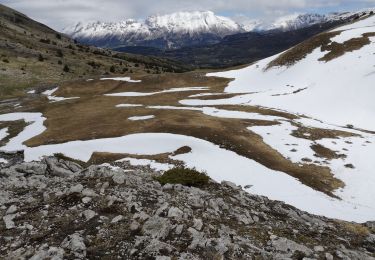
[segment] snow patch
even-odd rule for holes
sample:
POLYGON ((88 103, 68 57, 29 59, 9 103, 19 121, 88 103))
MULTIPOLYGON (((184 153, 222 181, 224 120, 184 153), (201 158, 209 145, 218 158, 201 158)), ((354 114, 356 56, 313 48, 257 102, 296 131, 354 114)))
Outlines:
POLYGON ((121 108, 134 107, 141 107, 144 105, 138 104, 120 104, 116 105, 117 108, 121 108))
POLYGON ((146 116, 139 116, 129 117, 128 120, 136 121, 147 120, 155 118, 155 116, 153 115, 148 115, 146 116))
POLYGON ((164 163, 159 163, 154 160, 143 159, 129 158, 124 158, 116 161, 117 162, 129 162, 131 165, 136 166, 147 166, 147 164, 151 168, 157 171, 166 171, 174 167, 175 166, 170 164, 164 163))
POLYGON ((185 88, 174 88, 166 90, 161 91, 144 93, 140 92, 123 92, 119 93, 105 94, 105 96, 111 96, 130 97, 145 96, 149 96, 158 94, 167 93, 177 92, 192 91, 207 90, 210 88, 206 87, 187 87, 185 88))
POLYGON ((71 97, 67 98, 54 96, 52 94, 56 92, 58 89, 58 87, 55 88, 50 90, 47 90, 42 93, 42 94, 47 96, 48 99, 53 102, 58 102, 66 100, 77 99, 80 97, 71 97))
POLYGON ((23 120, 27 123, 29 123, 24 129, 21 133, 9 140, 9 142, 4 146, 0 148, 1 150, 6 151, 16 151, 20 150, 29 149, 22 143, 44 132, 46 128, 43 124, 45 119, 41 113, 12 113, 0 115, 0 121, 12 121, 23 120))
POLYGON ((133 80, 129 77, 115 77, 113 78, 103 78, 99 79, 102 81, 107 80, 119 81, 123 81, 131 83, 138 83, 142 81, 140 80, 133 80))

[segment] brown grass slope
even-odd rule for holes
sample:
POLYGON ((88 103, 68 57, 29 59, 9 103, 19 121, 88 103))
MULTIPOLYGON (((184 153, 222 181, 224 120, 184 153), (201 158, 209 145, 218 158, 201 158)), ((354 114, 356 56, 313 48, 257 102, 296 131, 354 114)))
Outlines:
POLYGON ((180 72, 190 70, 187 67, 175 62, 165 59, 126 54, 79 44, 66 36, 57 32, 46 26, 12 9, 0 4, 0 98, 4 98, 16 95, 21 95, 26 88, 50 85, 81 78, 97 77, 103 75, 113 74, 116 75, 127 75, 172 72, 180 72))

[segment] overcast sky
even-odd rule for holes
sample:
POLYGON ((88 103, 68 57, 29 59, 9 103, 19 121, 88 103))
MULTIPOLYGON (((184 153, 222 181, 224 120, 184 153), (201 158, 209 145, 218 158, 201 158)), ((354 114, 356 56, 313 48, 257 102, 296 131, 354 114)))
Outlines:
POLYGON ((13 8, 24 13, 30 17, 48 25, 55 29, 60 30, 67 26, 74 24, 80 21, 91 21, 95 20, 106 21, 117 21, 130 18, 141 19, 153 14, 163 14, 178 11, 209 10, 214 11, 216 14, 231 17, 238 17, 245 16, 252 18, 268 20, 289 14, 310 12, 325 13, 337 11, 341 11, 356 10, 375 6, 375 0, 0 0, 1 3, 13 8))

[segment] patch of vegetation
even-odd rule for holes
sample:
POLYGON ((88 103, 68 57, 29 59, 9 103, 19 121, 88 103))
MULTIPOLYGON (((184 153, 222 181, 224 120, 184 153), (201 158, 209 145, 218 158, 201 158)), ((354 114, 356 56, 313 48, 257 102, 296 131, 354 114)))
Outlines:
POLYGON ((69 66, 67 65, 65 65, 63 69, 64 72, 69 72, 70 70, 69 66))
POLYGON ((273 67, 290 66, 305 58, 309 54, 313 52, 316 49, 320 47, 323 49, 331 43, 331 38, 340 34, 342 31, 336 31, 338 32, 323 33, 315 36, 308 40, 301 43, 277 57, 277 58, 268 64, 267 69, 269 69, 273 67))
POLYGON ((354 38, 347 41, 341 44, 336 42, 332 42, 331 44, 326 46, 322 46, 322 51, 330 51, 318 60, 327 62, 339 57, 343 55, 347 52, 351 52, 362 48, 366 45, 370 44, 371 42, 369 38, 375 36, 375 32, 373 33, 366 33, 361 36, 363 37, 354 38))
POLYGON ((181 167, 177 167, 167 171, 161 176, 159 177, 155 177, 156 180, 163 185, 168 184, 181 184, 185 186, 201 187, 207 185, 209 180, 209 178, 206 173, 197 171, 196 169, 191 169, 183 166, 181 167))
POLYGON ((39 53, 38 57, 38 61, 43 62, 44 60, 44 58, 41 53, 40 55, 39 53))
POLYGON ((346 158, 347 156, 343 154, 339 154, 336 152, 319 144, 315 144, 311 146, 311 149, 315 152, 315 156, 328 159, 329 160, 341 158, 346 158))
POLYGON ((64 55, 61 49, 58 49, 56 53, 56 56, 59 57, 63 57, 64 55))

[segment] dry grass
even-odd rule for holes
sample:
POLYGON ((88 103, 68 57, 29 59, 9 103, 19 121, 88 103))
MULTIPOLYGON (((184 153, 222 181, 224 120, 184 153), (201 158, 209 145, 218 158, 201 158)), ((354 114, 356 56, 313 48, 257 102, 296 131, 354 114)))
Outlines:
POLYGON ((18 120, 20 121, 6 122, 0 122, 0 129, 7 128, 8 128, 8 135, 2 140, 0 140, 0 146, 4 146, 8 141, 19 134, 27 125, 23 120, 18 120))
POLYGON ((315 152, 315 156, 328 159, 329 160, 342 158, 346 158, 347 156, 343 154, 339 154, 336 152, 319 144, 313 144, 311 147, 311 149, 315 152))
POLYGON ((315 36, 308 40, 301 43, 277 57, 276 59, 269 63, 266 69, 269 69, 273 67, 286 66, 291 66, 299 61, 303 59, 309 54, 313 52, 316 49, 322 46, 326 46, 331 42, 331 38, 340 34, 342 32, 338 31, 336 32, 332 32, 319 34, 315 36))
POLYGON ((371 42, 369 38, 375 36, 375 33, 366 33, 361 36, 363 37, 355 38, 351 39, 341 44, 331 41, 331 37, 332 38, 340 34, 343 31, 337 31, 333 32, 328 32, 319 34, 315 36, 310 39, 305 41, 282 54, 278 57, 269 63, 266 70, 274 67, 287 66, 291 66, 303 59, 309 54, 313 52, 316 49, 321 48, 321 51, 330 51, 318 60, 327 62, 339 57, 343 55, 347 52, 351 52, 360 49, 366 45, 370 44, 371 42))
POLYGON ((321 128, 304 127, 300 125, 294 124, 293 125, 299 128, 295 130, 293 130, 292 135, 292 136, 309 140, 315 141, 327 138, 332 139, 336 139, 340 137, 348 137, 359 136, 355 134, 354 133, 336 130, 320 129, 321 128))
MULTIPOLYGON (((212 77, 206 77, 198 72, 181 74, 150 75, 141 77, 143 83, 134 83, 107 81, 95 81, 89 82, 81 81, 63 85, 55 95, 62 96, 78 96, 82 98, 56 103, 35 102, 35 110, 42 112, 47 119, 45 123, 47 129, 43 134, 27 141, 27 145, 36 146, 45 144, 60 143, 76 140, 85 140, 115 137, 132 134, 149 132, 158 133, 170 133, 191 136, 209 141, 222 147, 254 160, 271 169, 284 172, 299 179, 302 183, 333 196, 333 191, 338 188, 343 187, 343 183, 332 175, 329 168, 310 164, 301 165, 292 163, 278 152, 263 142, 262 138, 246 128, 250 126, 279 124, 278 122, 261 120, 246 120, 226 118, 221 118, 205 115, 199 111, 183 110, 166 110, 150 109, 146 107, 116 108, 115 106, 122 103, 151 105, 167 105, 174 106, 179 105, 178 101, 186 98, 190 95, 203 92, 195 91, 168 93, 144 97, 114 97, 102 96, 106 93, 129 91, 140 91, 144 92, 157 91, 177 87, 208 86, 210 92, 222 92, 229 80, 212 77), (143 116, 145 115, 155 115, 154 119, 143 121, 131 121, 127 119, 132 116, 143 116)), ((292 119, 297 117, 286 113, 258 107, 232 106, 220 106, 220 108, 260 113, 266 115, 275 115, 292 119)), ((95 154, 91 161, 101 162, 95 154)))
POLYGON ((359 236, 365 237, 369 235, 370 234, 369 230, 366 226, 359 224, 347 222, 341 222, 341 221, 339 222, 341 225, 346 231, 359 236))
POLYGON ((339 57, 343 55, 347 52, 351 52, 357 50, 358 50, 371 43, 369 37, 371 37, 375 36, 375 32, 371 33, 366 33, 361 36, 363 37, 354 38, 347 41, 341 44, 336 42, 332 42, 331 44, 322 46, 322 51, 328 51, 328 53, 326 54, 321 58, 318 60, 328 62, 339 57))

